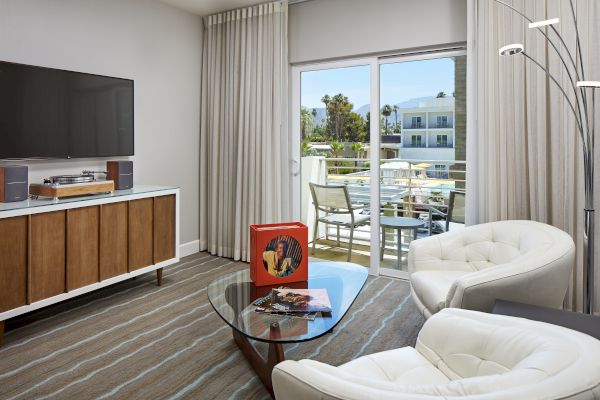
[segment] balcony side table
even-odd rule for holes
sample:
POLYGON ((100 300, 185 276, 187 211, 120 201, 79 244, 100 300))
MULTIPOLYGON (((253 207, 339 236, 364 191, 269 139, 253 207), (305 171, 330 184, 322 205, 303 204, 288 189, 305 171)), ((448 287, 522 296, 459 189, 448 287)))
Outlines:
POLYGON ((401 265, 402 245, 402 238, 401 234, 403 229, 412 229, 414 232, 413 240, 417 238, 417 229, 423 227, 424 223, 423 221, 413 218, 403 217, 396 217, 380 216, 380 224, 382 232, 382 243, 380 259, 383 260, 385 245, 385 228, 391 228, 396 229, 398 238, 397 243, 397 265, 399 270, 401 265))

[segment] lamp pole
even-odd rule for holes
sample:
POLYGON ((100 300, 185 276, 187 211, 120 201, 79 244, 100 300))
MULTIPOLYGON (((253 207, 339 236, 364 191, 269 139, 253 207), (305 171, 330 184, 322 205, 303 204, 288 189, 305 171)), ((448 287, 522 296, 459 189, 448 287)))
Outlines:
POLYGON ((529 22, 529 28, 538 30, 556 53, 560 60, 564 69, 567 73, 575 99, 574 103, 567 92, 549 70, 525 52, 522 44, 513 44, 501 47, 498 53, 502 56, 522 55, 543 70, 559 89, 567 102, 575 117, 578 130, 582 143, 584 170, 584 221, 583 244, 583 312, 587 314, 594 314, 595 290, 595 273, 594 268, 595 238, 594 181, 594 124, 593 116, 595 109, 595 93, 592 91, 591 102, 591 113, 588 109, 588 94, 586 89, 600 89, 600 81, 586 81, 584 72, 582 55, 575 11, 572 0, 569 0, 576 34, 576 49, 580 64, 578 69, 577 64, 561 35, 553 25, 560 23, 558 18, 541 21, 534 21, 526 15, 512 6, 500 0, 493 0, 508 8, 529 22), (545 27, 549 27, 563 46, 568 57, 566 61, 556 43, 544 30, 545 27))
POLYGON ((591 128, 589 118, 585 118, 583 122, 584 128, 588 133, 589 142, 587 148, 587 154, 584 158, 584 162, 588 162, 584 167, 584 188, 585 198, 584 215, 583 260, 585 268, 584 271, 584 286, 583 290, 584 302, 584 313, 589 314, 594 314, 595 290, 595 271, 594 267, 595 251, 595 221, 594 198, 594 127, 593 117, 595 110, 595 93, 594 89, 600 88, 600 82, 586 81, 580 81, 576 84, 580 89, 582 93, 582 97, 587 98, 586 89, 591 89, 592 93, 591 128))

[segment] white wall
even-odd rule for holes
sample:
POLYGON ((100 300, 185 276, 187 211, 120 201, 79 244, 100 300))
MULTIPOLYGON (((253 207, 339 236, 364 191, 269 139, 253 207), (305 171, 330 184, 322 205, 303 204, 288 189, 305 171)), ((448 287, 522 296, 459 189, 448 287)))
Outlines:
MULTIPOLYGON (((199 146, 199 126, 202 22, 200 17, 157 2, 144 0, 0 0, 0 60, 134 79, 135 83, 135 133, 134 184, 172 185, 181 187, 181 243, 198 240, 199 146)), ((30 182, 40 182, 43 177, 57 174, 78 173, 85 169, 105 169, 105 159, 80 159, 59 161, 27 162, 30 168, 30 182)))
POLYGON ((313 0, 291 5, 289 9, 289 51, 291 63, 296 63, 371 54, 465 42, 467 37, 467 0, 313 0))

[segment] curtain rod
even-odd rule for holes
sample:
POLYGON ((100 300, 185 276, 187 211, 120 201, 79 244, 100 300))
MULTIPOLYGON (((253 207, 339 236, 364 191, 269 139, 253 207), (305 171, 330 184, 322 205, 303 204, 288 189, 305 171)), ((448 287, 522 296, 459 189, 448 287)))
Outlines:
POLYGON ((405 56, 412 56, 432 54, 456 51, 466 51, 467 47, 466 43, 462 42, 450 44, 444 46, 432 46, 402 50, 394 50, 379 52, 356 54, 349 56, 343 56, 321 59, 308 60, 297 62, 291 62, 290 65, 295 66, 299 66, 327 62, 331 62, 352 59, 375 57, 382 60, 405 56))

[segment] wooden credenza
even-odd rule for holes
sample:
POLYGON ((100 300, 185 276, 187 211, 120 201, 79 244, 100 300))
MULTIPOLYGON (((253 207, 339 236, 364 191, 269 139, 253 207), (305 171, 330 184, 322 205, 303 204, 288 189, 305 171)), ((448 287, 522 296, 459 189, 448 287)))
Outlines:
POLYGON ((179 189, 138 186, 133 189, 120 191, 109 194, 57 200, 29 200, 24 202, 0 204, 0 346, 3 344, 4 320, 146 273, 156 271, 158 284, 161 284, 162 268, 179 261, 179 189))

